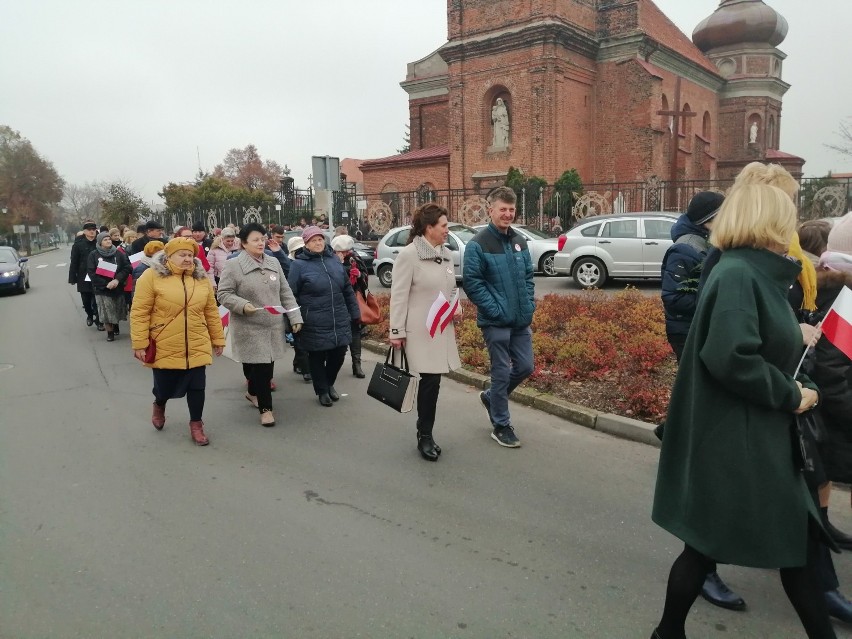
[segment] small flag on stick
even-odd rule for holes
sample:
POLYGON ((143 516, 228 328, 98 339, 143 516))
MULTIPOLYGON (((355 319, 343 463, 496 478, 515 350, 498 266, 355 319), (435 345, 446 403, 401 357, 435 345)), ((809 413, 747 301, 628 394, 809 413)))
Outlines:
POLYGON ((98 263, 96 270, 96 274, 106 277, 113 278, 115 277, 117 270, 117 265, 106 261, 100 260, 98 263))
POLYGON ((822 334, 836 347, 852 360, 852 290, 844 286, 826 315, 821 325, 822 334))
POLYGON ((290 309, 286 309, 282 306, 278 305, 279 306, 271 306, 263 306, 263 308, 271 314, 275 314, 278 315, 291 312, 301 308, 298 306, 290 309))
POLYGON ((221 319, 223 328, 229 326, 230 316, 230 312, 225 306, 221 305, 218 308, 220 319, 221 319))
POLYGON ((129 256, 129 260, 133 268, 136 268, 140 264, 143 257, 145 256, 144 251, 141 251, 129 256))

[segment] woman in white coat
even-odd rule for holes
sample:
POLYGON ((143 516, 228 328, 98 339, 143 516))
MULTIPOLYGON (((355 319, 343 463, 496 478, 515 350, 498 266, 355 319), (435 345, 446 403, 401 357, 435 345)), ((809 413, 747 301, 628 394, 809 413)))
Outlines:
POLYGON ((441 452, 432 435, 435 420, 441 375, 461 366, 455 336, 454 319, 460 315, 460 306, 451 308, 458 290, 450 251, 444 245, 448 236, 448 217, 446 209, 434 203, 428 203, 421 206, 414 212, 408 245, 400 252, 394 264, 390 306, 390 342, 396 350, 404 346, 411 371, 420 375, 417 399, 417 447, 422 457, 429 461, 436 461, 441 452), (436 300, 441 301, 441 296, 448 303, 436 319, 429 314, 436 300))

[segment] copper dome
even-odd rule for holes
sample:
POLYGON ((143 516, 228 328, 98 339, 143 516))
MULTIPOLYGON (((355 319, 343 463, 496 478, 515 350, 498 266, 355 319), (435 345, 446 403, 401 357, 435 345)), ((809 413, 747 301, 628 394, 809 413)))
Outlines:
POLYGON ((785 18, 761 0, 722 0, 718 9, 696 27, 692 37, 694 44, 704 52, 724 46, 748 43, 764 43, 776 46, 783 42, 788 32, 788 24, 785 18))

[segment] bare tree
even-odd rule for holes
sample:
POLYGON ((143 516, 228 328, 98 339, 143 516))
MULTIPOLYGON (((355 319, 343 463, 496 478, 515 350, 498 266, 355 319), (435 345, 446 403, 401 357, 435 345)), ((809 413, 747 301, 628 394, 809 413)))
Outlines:
POLYGON ((852 157, 852 117, 848 117, 847 120, 839 124, 839 130, 837 134, 840 139, 840 144, 826 144, 825 146, 843 155, 852 157))
POLYGON ((88 183, 83 185, 73 184, 67 184, 64 189, 62 201, 60 203, 66 228, 70 231, 79 230, 82 226, 83 222, 87 220, 99 221, 101 210, 101 202, 106 194, 106 188, 101 184, 88 183))

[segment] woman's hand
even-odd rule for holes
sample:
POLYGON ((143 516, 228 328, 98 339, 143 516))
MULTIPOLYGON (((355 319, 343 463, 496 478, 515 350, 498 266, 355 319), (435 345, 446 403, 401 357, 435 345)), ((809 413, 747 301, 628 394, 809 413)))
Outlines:
POLYGON ((300 323, 293 323, 295 324, 291 324, 291 333, 294 334, 298 333, 302 328, 302 324, 300 323))
POLYGON ((812 409, 817 405, 819 397, 817 391, 807 388, 802 388, 801 391, 802 395, 802 399, 798 409, 794 411, 796 414, 800 414, 812 409))
POLYGON ((243 311, 244 315, 249 316, 254 315, 258 310, 257 308, 250 303, 246 303, 243 309, 243 311))
POLYGON ((281 248, 280 244, 278 244, 275 240, 269 239, 267 242, 267 247, 270 251, 274 253, 279 251, 281 248))
POLYGON ((213 348, 213 352, 216 357, 218 357, 222 355, 224 348, 223 346, 214 346, 213 348))
POLYGON ((398 339, 390 339, 390 343, 394 349, 399 349, 405 346, 406 340, 405 338, 402 338, 398 339))
POLYGON ((107 283, 106 288, 111 290, 116 288, 119 284, 118 280, 114 279, 111 280, 111 281, 107 283))
POLYGON ((798 325, 802 333, 804 346, 809 347, 815 344, 819 339, 822 334, 820 329, 817 328, 808 324, 803 323, 798 325))
POLYGON ((133 350, 134 356, 134 358, 144 363, 144 361, 146 350, 144 349, 133 350))

